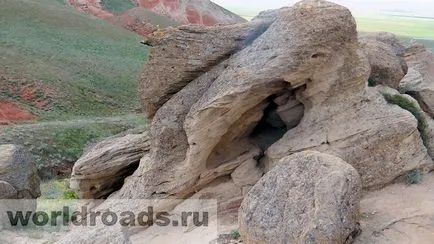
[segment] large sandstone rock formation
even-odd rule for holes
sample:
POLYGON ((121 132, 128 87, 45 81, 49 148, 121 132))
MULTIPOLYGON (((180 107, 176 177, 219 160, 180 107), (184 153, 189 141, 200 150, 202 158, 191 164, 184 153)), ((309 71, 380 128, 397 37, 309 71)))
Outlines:
POLYGON ((74 165, 72 172, 70 183, 70 187, 76 190, 80 198, 89 199, 97 199, 108 195, 119 189, 122 185, 124 180, 127 176, 132 174, 138 166, 140 160, 150 149, 148 132, 147 131, 137 134, 131 134, 107 139, 96 144, 87 150, 84 154, 74 165))
POLYGON ((19 199, 32 199, 40 196, 40 180, 32 157, 23 147, 14 145, 0 145, 0 167, 1 195, 6 198, 19 199))
MULTIPOLYGON (((217 196, 224 201, 219 203, 219 209, 236 209, 241 203, 241 199, 265 172, 279 166, 283 158, 302 151, 313 150, 339 157, 356 169, 360 175, 363 189, 384 187, 415 169, 432 169, 434 164, 428 154, 418 129, 418 122, 414 115, 399 106, 387 102, 382 95, 383 87, 367 88, 367 82, 371 73, 371 66, 359 44, 355 21, 349 10, 341 6, 321 0, 306 0, 287 8, 265 12, 249 23, 215 27, 185 26, 155 32, 151 42, 154 47, 141 79, 141 89, 143 104, 147 115, 153 119, 149 129, 150 137, 150 151, 142 158, 136 171, 126 179, 121 189, 108 198, 184 199, 197 194, 203 198, 217 196), (229 190, 220 192, 219 187, 229 190)), ((113 238, 129 239, 125 230, 110 231, 101 227, 91 234, 101 233, 100 240, 109 241, 113 238)), ((68 243, 68 238, 78 242, 89 237, 74 231, 61 242, 68 243)), ((339 227, 337 240, 348 237, 350 230, 344 231, 339 227)), ((336 174, 343 177, 347 175, 349 166, 341 168, 336 174)), ((308 176, 310 171, 302 172, 308 176)))
POLYGON ((339 158, 329 155, 310 151, 296 154, 282 159, 279 165, 268 173, 253 187, 244 200, 239 212, 240 232, 245 242, 250 244, 285 243, 345 243, 357 236, 360 231, 358 224, 359 218, 359 206, 361 194, 361 184, 360 177, 354 168, 339 158))

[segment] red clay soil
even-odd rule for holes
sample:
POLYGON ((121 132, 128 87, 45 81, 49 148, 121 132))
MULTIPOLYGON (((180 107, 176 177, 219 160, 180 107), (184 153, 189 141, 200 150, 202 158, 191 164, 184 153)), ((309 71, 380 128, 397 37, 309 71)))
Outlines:
POLYGON ((4 100, 0 100, 0 124, 4 125, 11 124, 16 122, 20 122, 31 121, 38 119, 36 118, 38 117, 25 110, 21 108, 15 104, 4 100))
MULTIPOLYGON (((144 8, 161 15, 168 17, 176 22, 180 24, 199 24, 209 26, 219 24, 231 24, 245 22, 245 20, 208 0, 132 0, 140 8, 144 8)), ((127 14, 131 9, 124 13, 119 15, 116 15, 103 9, 99 0, 68 0, 68 4, 82 12, 90 14, 112 23, 122 21, 121 26, 127 29, 135 32, 142 36, 146 36, 151 33, 156 28, 148 22, 138 21, 138 18, 132 18, 127 14)))
POLYGON ((137 7, 132 9, 128 10, 120 15, 111 17, 106 19, 106 21, 112 24, 121 26, 126 29, 136 33, 141 36, 146 37, 152 33, 156 30, 156 26, 150 23, 152 21, 148 19, 145 13, 140 13, 142 9, 137 7))
POLYGON ((84 0, 86 1, 80 0, 68 0, 68 3, 79 11, 90 14, 102 19, 105 19, 113 16, 113 14, 107 11, 103 10, 102 6, 100 4, 99 0, 84 0))
POLYGON ((240 17, 230 12, 208 0, 136 0, 139 7, 146 8, 159 14, 167 16, 181 24, 200 24, 209 26, 217 24, 232 24, 246 21, 240 17))

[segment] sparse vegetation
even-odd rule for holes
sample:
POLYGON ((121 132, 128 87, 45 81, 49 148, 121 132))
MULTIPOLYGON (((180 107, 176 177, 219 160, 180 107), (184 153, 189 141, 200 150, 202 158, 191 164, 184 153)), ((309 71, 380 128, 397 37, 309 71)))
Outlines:
POLYGON ((133 0, 101 0, 101 4, 103 7, 105 9, 110 12, 115 13, 121 13, 127 10, 135 7, 135 6, 132 1, 133 0))
POLYGON ((417 169, 416 170, 410 171, 407 175, 406 179, 406 183, 409 185, 414 184, 419 184, 422 180, 422 174, 421 170, 417 169))
POLYGON ((234 240, 238 240, 240 238, 240 234, 238 230, 233 230, 231 233, 231 238, 234 240))
POLYGON ((368 85, 369 87, 373 87, 376 86, 376 82, 375 79, 371 78, 369 78, 368 81, 368 85))
POLYGON ((54 179, 50 180, 42 181, 41 186, 41 195, 40 199, 43 200, 74 200, 78 199, 77 193, 73 190, 69 188, 69 180, 67 179, 54 179))
POLYGON ((66 200, 74 200, 78 199, 77 193, 73 190, 70 189, 64 192, 63 193, 63 199, 66 200))
MULTIPOLYGON (((78 116, 111 116, 130 113, 139 107, 139 100, 137 95, 138 85, 138 79, 149 49, 140 43, 141 37, 120 27, 116 27, 94 17, 82 13, 55 0, 39 0, 35 1, 17 0, 1 0, 0 5, 0 26, 8 26, 0 29, 0 74, 4 79, 0 84, 0 98, 12 99, 22 107, 27 108, 45 120, 67 119, 78 116), (40 109, 32 105, 15 94, 9 94, 4 93, 3 85, 8 83, 19 88, 22 81, 30 84, 39 83, 53 91, 52 102, 47 110, 40 109)), ((128 1, 107 1, 114 6, 116 2, 130 2, 128 1)))
POLYGON ((68 174, 72 164, 81 156, 86 145, 96 141, 119 133, 126 130, 146 125, 146 120, 141 115, 130 115, 121 117, 107 118, 100 118, 77 120, 61 122, 50 122, 18 125, 6 129, 0 133, 0 144, 18 144, 23 145, 34 155, 36 164, 42 178, 49 179, 64 173, 68 174))
POLYGON ((404 109, 410 112, 417 119, 418 123, 418 129, 421 135, 422 140, 425 146, 427 145, 428 137, 429 137, 428 132, 428 126, 426 121, 421 111, 416 104, 413 103, 413 102, 403 95, 399 94, 383 94, 384 97, 387 102, 393 104, 397 105, 403 109, 404 109))

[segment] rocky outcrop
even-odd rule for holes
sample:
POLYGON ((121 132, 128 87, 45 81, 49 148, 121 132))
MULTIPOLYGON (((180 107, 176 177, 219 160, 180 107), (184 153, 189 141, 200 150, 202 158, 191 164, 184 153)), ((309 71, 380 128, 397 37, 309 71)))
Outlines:
POLYGON ((245 198, 239 211, 240 232, 244 241, 249 244, 270 243, 345 243, 357 236, 360 230, 358 225, 359 217, 359 205, 361 194, 361 182, 357 171, 351 166, 340 159, 330 155, 310 151, 296 154, 282 159, 278 166, 265 175, 252 189, 245 198))
POLYGON ((315 107, 305 112, 305 116, 300 124, 292 130, 288 131, 281 140, 271 146, 265 154, 271 169, 283 157, 304 150, 316 150, 338 156, 356 168, 361 176, 364 188, 374 188, 383 187, 408 171, 418 168, 429 168, 433 165, 423 144, 418 128, 418 122, 412 114, 398 106, 387 103, 380 92, 375 89, 368 89, 364 95, 360 97, 353 96, 354 100, 345 104, 336 103, 315 107))
POLYGON ((388 86, 392 88, 397 89, 402 78, 406 75, 408 68, 404 58, 405 47, 400 42, 393 34, 387 33, 379 33, 377 34, 371 34, 360 39, 361 48, 362 48, 368 59, 371 66, 370 85, 375 85, 380 84, 388 86))
POLYGON ((141 75, 140 90, 142 101, 146 115, 150 118, 154 116, 157 110, 173 96, 193 80, 199 77, 208 71, 214 66, 220 63, 249 44, 266 30, 273 20, 266 20, 258 19, 257 21, 249 23, 229 26, 208 27, 194 26, 183 26, 176 29, 168 29, 155 32, 150 38, 152 48, 149 59, 141 75))
POLYGON ((14 145, 0 145, 0 181, 2 182, 1 187, 1 194, 6 197, 14 199, 31 199, 39 197, 41 193, 39 188, 40 184, 40 180, 32 156, 23 147, 14 145))
MULTIPOLYGON (((357 218, 347 217, 356 212, 359 187, 369 190, 386 186, 415 169, 430 170, 434 165, 425 148, 418 129, 418 121, 412 113, 385 100, 382 87, 368 88, 366 84, 372 71, 368 59, 359 45, 355 21, 349 10, 341 6, 321 0, 305 0, 291 7, 264 13, 250 23, 216 27, 184 26, 154 32, 150 43, 154 47, 141 79, 141 94, 146 113, 152 120, 150 127, 150 152, 145 154, 134 174, 126 178, 122 188, 108 198, 184 199, 202 192, 201 199, 216 196, 224 201, 223 208, 233 210, 245 194, 260 188, 260 183, 252 188, 265 171, 270 171, 263 179, 274 177, 279 184, 267 185, 267 189, 279 189, 287 195, 270 195, 258 191, 256 195, 276 199, 276 206, 283 206, 293 199, 300 199, 300 206, 312 210, 312 192, 319 191, 328 205, 316 213, 321 231, 303 224, 297 227, 312 231, 307 237, 342 242, 346 241, 354 229, 357 218), (284 185, 286 173, 297 168, 301 172, 293 176, 294 183, 307 182, 299 190, 301 196, 284 185), (289 156, 309 149, 330 155, 315 154, 298 164, 285 163, 289 156), (354 180, 354 168, 359 172, 361 185, 354 180), (315 155, 327 162, 328 168, 319 163, 315 155), (351 203, 336 202, 339 197, 349 199, 351 203), (339 209, 347 210, 346 214, 336 215, 339 209), (342 189, 335 199, 336 189, 342 189), (219 192, 219 186, 228 190, 219 192), (327 219, 332 220, 329 230, 327 219), (325 180, 324 186, 317 182, 325 180)), ((97 230, 104 234, 103 240, 109 241, 109 237, 129 238, 122 231, 110 232, 102 227, 97 230)), ((70 239, 78 241, 87 237, 73 232, 70 239)), ((279 225, 279 233, 283 233, 286 225, 279 225)), ((299 234, 295 237, 302 238, 306 233, 299 234)), ((391 56, 397 57, 390 47, 391 56)))
POLYGON ((70 187, 76 191, 81 199, 98 199, 107 196, 117 190, 122 186, 125 178, 133 173, 138 166, 140 160, 150 149, 150 145, 148 131, 138 134, 130 134, 118 137, 109 138, 96 144, 88 149, 84 154, 74 165, 72 172, 70 183, 70 187))
POLYGON ((414 44, 407 48, 405 58, 410 68, 408 73, 401 82, 400 89, 407 94, 408 94, 415 98, 419 103, 425 112, 427 112, 432 118, 434 115, 434 54, 426 49, 424 46, 418 44, 414 44))

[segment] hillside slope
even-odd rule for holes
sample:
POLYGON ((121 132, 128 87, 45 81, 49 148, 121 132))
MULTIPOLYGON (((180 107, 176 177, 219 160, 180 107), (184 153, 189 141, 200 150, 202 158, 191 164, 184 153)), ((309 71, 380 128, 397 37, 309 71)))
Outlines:
POLYGON ((81 116, 110 116, 132 112, 139 107, 137 96, 137 81, 148 52, 148 48, 140 44, 141 39, 133 33, 118 27, 107 24, 103 21, 94 17, 80 13, 74 9, 65 5, 62 0, 1 0, 0 5, 0 61, 0 104, 6 104, 10 107, 18 106, 22 109, 29 111, 41 119, 48 120, 81 116))
MULTIPOLYGON (((100 18, 109 20, 115 17, 126 15, 124 14, 135 7, 147 9, 162 16, 164 16, 180 24, 201 24, 205 25, 226 24, 245 22, 246 20, 216 4, 208 0, 67 0, 68 4, 83 12, 96 16, 100 18)), ((153 16, 146 12, 141 13, 144 18, 151 18, 153 16)), ((145 25, 150 22, 144 22, 141 24, 145 25)))
POLYGON ((230 24, 242 22, 246 21, 239 16, 208 0, 135 0, 138 4, 141 7, 149 9, 155 12, 172 18, 181 24, 201 24, 205 25, 226 24, 230 24))

